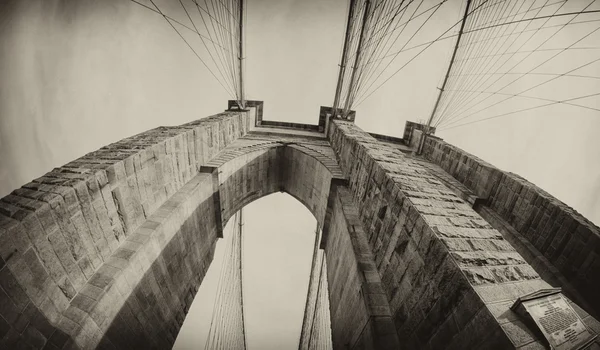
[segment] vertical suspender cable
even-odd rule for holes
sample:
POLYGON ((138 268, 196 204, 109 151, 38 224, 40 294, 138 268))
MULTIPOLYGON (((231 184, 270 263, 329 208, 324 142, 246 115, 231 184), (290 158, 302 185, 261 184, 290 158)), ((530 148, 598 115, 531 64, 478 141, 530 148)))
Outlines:
POLYGON ((319 304, 319 299, 321 291, 321 285, 323 269, 323 264, 325 257, 324 251, 321 255, 319 274, 316 297, 315 306, 315 311, 313 315, 313 318, 308 339, 308 349, 311 349, 311 343, 315 326, 315 322, 318 310, 317 308, 319 304))
POLYGON ((348 50, 349 42, 351 35, 354 11, 356 4, 356 0, 350 0, 345 38, 343 46, 342 55, 340 65, 338 80, 335 94, 333 106, 333 116, 337 115, 337 111, 341 92, 343 83, 343 79, 348 58, 348 50))
POLYGON ((458 50, 459 46, 466 22, 468 16, 471 3, 471 0, 466 0, 466 3, 464 15, 458 35, 454 50, 452 54, 448 68, 437 98, 432 112, 428 120, 426 127, 422 136, 418 147, 417 154, 421 154, 424 146, 426 136, 429 134, 432 120, 437 110, 440 100, 445 88, 454 63, 455 57, 458 50))
MULTIPOLYGON (((368 29, 368 22, 370 18, 371 0, 365 0, 366 2, 362 21, 362 25, 354 64, 350 82, 349 86, 350 92, 356 82, 356 74, 361 62, 362 55, 363 51, 363 46, 365 38, 366 32, 368 29)), ((345 102, 344 110, 344 114, 348 114, 351 104, 351 95, 349 92, 345 102)))
POLYGON ((299 350, 303 350, 303 340, 306 335, 305 326, 308 326, 308 319, 309 317, 308 312, 310 303, 311 289, 313 285, 314 281, 314 273, 313 273, 316 268, 320 241, 320 228, 318 223, 317 223, 312 259, 307 292, 307 297, 304 312, 303 320, 300 337, 299 346, 299 350))
POLYGON ((208 338, 204 348, 208 350, 219 349, 247 349, 247 344, 245 326, 243 288, 243 218, 241 210, 235 214, 233 225, 231 225, 231 236, 226 246, 223 259, 212 318, 208 338))
MULTIPOLYGON (((238 59, 239 63, 239 67, 240 97, 239 95, 240 101, 240 108, 244 110, 246 102, 245 104, 244 86, 243 75, 244 75, 243 68, 244 51, 243 47, 244 31, 243 25, 244 25, 244 0, 239 0, 239 16, 238 20, 239 24, 239 36, 238 34, 239 42, 239 55, 238 59)), ((241 210, 240 213, 241 216, 241 210)))
MULTIPOLYGON (((243 293, 243 252, 243 209, 240 209, 239 214, 239 230, 238 234, 239 244, 238 242, 239 248, 239 276, 240 296, 241 310, 242 334, 243 348, 246 349, 247 345, 245 327, 244 309, 244 305, 243 300, 244 300, 243 293)), ((243 2, 243 0, 240 1, 243 2)))

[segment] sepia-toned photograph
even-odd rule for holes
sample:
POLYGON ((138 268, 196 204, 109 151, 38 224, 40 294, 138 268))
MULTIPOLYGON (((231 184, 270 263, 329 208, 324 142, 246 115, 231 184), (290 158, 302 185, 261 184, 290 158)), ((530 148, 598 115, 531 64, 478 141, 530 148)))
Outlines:
POLYGON ((600 0, 0 0, 0 350, 124 350, 363 350, 600 350, 600 0))

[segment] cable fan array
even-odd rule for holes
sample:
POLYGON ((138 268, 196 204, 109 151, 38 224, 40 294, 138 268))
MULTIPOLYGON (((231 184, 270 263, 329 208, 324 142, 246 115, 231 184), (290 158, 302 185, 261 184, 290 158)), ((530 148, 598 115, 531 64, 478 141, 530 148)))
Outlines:
POLYGON ((431 117, 431 125, 441 130, 448 129, 559 104, 600 113, 600 89, 598 72, 600 57, 600 1, 506 0, 467 0, 463 27, 437 102, 431 117))
POLYGON ((246 349, 247 345, 245 331, 243 299, 242 250, 243 247, 242 236, 243 219, 241 210, 235 214, 233 224, 227 244, 221 269, 211 323, 205 349, 209 350, 218 349, 246 349))
POLYGON ((598 88, 598 63, 600 56, 600 2, 596 0, 475 0, 463 1, 461 18, 444 30, 431 24, 438 21, 442 5, 457 2, 417 0, 351 0, 336 92, 333 107, 344 116, 348 116, 352 108, 358 106, 434 44, 443 40, 457 38, 456 47, 451 56, 448 73, 442 82, 441 92, 430 119, 431 125, 442 130, 559 104, 595 112, 600 111, 600 92, 598 88), (564 89, 564 84, 575 87, 571 89, 564 89))
POLYGON ((332 349, 331 329, 329 304, 327 282, 327 273, 326 260, 324 251, 319 249, 320 237, 320 230, 318 226, 315 236, 315 243, 313 253, 307 296, 299 345, 300 350, 307 350, 320 349, 327 350, 332 349))
POLYGON ((376 91, 411 62, 436 41, 451 37, 441 37, 422 43, 423 27, 435 21, 435 15, 443 4, 449 1, 401 0, 351 0, 346 27, 346 36, 343 49, 337 88, 334 103, 334 108, 340 108, 342 115, 347 115, 352 107, 358 105, 376 91), (393 70, 392 75, 388 73, 393 70))
POLYGON ((198 59, 229 95, 233 99, 237 100, 240 107, 245 106, 244 84, 243 80, 244 72, 244 59, 243 55, 245 50, 244 24, 246 15, 245 0, 178 0, 178 5, 173 8, 168 0, 129 0, 162 16, 198 59), (192 36, 186 34, 192 32, 192 36))

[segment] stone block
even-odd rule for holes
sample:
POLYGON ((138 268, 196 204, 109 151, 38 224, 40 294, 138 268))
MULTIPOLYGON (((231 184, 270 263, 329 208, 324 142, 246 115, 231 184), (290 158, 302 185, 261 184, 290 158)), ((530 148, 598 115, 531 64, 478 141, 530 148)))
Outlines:
POLYGON ((64 238, 60 232, 56 231, 48 235, 48 239, 53 249, 62 265, 67 273, 69 277, 70 281, 76 289, 80 288, 84 283, 85 279, 86 279, 78 265, 75 262, 68 246, 64 238))
POLYGON ((25 329, 29 324, 34 315, 35 312, 37 308, 31 303, 29 303, 25 309, 19 314, 18 315, 16 320, 12 325, 14 329, 20 333, 23 333, 25 329))
POLYGON ((42 348, 45 344, 46 343, 46 339, 42 333, 30 324, 24 331, 22 334, 24 341, 33 347, 38 349, 42 348))
POLYGON ((499 326, 495 322, 493 317, 486 308, 482 308, 460 331, 446 346, 447 349, 468 349, 477 348, 477 345, 494 333, 499 326))
POLYGON ((504 331, 507 335, 515 347, 516 348, 535 342, 537 338, 530 329, 530 328, 520 321, 509 321, 501 326, 504 331))
POLYGON ((23 255, 23 259, 26 264, 31 272, 34 284, 39 287, 41 287, 43 282, 48 278, 48 273, 47 273, 34 249, 30 248, 23 255))
POLYGON ((9 268, 3 268, 0 272, 0 286, 6 294, 7 299, 4 303, 11 303, 15 305, 17 312, 23 311, 29 302, 29 298, 9 268))
POLYGON ((450 341, 459 331, 459 329, 456 324, 452 317, 448 317, 440 326, 433 330, 435 333, 429 338, 421 340, 427 347, 431 349, 441 349, 445 347, 450 341))
POLYGON ((0 256, 7 264, 11 258, 20 256, 32 245, 23 226, 15 220, 9 220, 10 223, 5 224, 6 229, 0 230, 0 256))
POLYGON ((101 289, 106 290, 111 287, 114 282, 113 278, 100 273, 95 273, 90 279, 88 282, 89 283, 96 287, 101 289))
POLYGON ((81 294, 86 297, 96 301, 100 300, 100 299, 105 293, 104 289, 97 287, 90 283, 88 283, 78 292, 81 294))

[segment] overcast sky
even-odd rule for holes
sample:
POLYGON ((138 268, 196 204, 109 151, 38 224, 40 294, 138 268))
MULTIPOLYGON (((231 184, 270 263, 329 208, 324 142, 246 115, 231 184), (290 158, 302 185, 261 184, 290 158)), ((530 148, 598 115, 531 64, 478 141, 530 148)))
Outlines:
MULTIPOLYGON (((226 108, 227 95, 162 17, 127 0, 7 0, 0 5, 0 191, 3 195, 50 170, 107 144, 160 125, 177 125, 220 112, 226 108)), ((251 99, 265 100, 265 119, 317 123, 319 106, 332 104, 347 8, 345 0, 248 0, 246 92, 251 99)), ((600 223, 600 116, 597 112, 560 106, 527 113, 522 113, 445 131, 438 135, 501 168, 522 175, 573 207, 596 223, 600 223)), ((277 194, 254 203, 246 208, 246 290, 249 346, 258 349, 295 349, 299 336, 314 230, 314 220, 304 207, 287 195, 277 194)), ((357 124, 368 131, 401 136, 406 120, 427 119, 437 93, 436 88, 445 72, 451 39, 433 46, 370 98, 357 107, 357 124)), ((177 342, 180 349, 203 346, 202 334, 207 331, 204 315, 211 309, 213 295, 207 282, 201 290, 177 342)), ((450 0, 437 14, 416 43, 433 38, 459 17, 459 0, 450 0)), ((551 88, 553 94, 564 95, 576 87, 593 93, 600 91, 599 80, 584 86, 578 81, 565 80, 551 88)), ((155 1, 164 11, 184 22, 186 18, 176 1, 155 1)), ((219 251, 207 278, 218 273, 219 251)), ((587 67, 586 74, 599 76, 599 65, 587 67)), ((196 48, 201 48, 197 38, 187 37, 196 48)), ((586 102, 600 109, 599 99, 586 102)), ((590 42, 599 42, 596 35, 590 42)))

